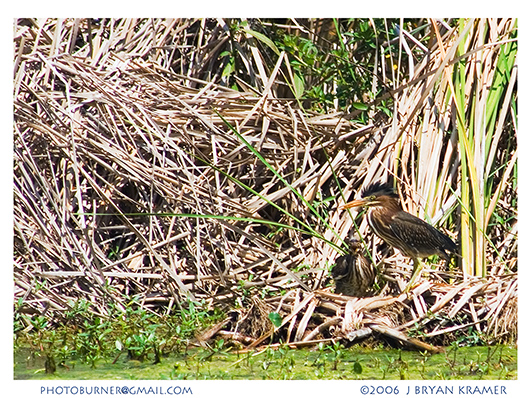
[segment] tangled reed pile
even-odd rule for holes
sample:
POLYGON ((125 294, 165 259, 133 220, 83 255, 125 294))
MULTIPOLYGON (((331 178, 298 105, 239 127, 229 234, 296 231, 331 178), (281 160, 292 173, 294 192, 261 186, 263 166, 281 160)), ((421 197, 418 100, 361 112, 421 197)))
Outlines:
MULTIPOLYGON (((354 221, 329 198, 354 197, 361 185, 384 175, 393 146, 406 131, 390 121, 363 125, 340 113, 316 114, 300 108, 295 99, 278 97, 284 56, 267 76, 263 69, 254 76, 262 90, 234 90, 205 77, 215 73, 215 49, 225 41, 223 21, 125 20, 95 27, 85 20, 20 20, 15 25, 14 122, 14 266, 16 311, 44 315, 54 322, 61 322, 61 314, 82 298, 91 303, 90 311, 105 317, 109 301, 122 308, 133 296, 140 305, 161 314, 169 313, 187 299, 202 302, 206 308, 221 307, 231 316, 198 339, 206 339, 221 335, 249 348, 278 340, 298 345, 340 338, 356 342, 371 336, 431 351, 474 330, 489 336, 489 341, 515 341, 517 305, 516 239, 505 239, 506 266, 494 261, 487 278, 465 278, 459 273, 433 269, 409 295, 400 295, 400 285, 412 268, 400 254, 388 257, 376 238, 370 247, 379 269, 381 288, 377 297, 351 298, 333 293, 329 272, 354 221), (281 325, 274 328, 268 316, 272 313, 281 314, 281 325), (184 48, 193 41, 196 46, 193 60, 184 48), (183 49, 167 45, 170 39, 183 44, 183 49), (422 339, 406 337, 413 328, 422 339), (92 29, 92 40, 83 41, 87 30, 92 29)), ((431 59, 420 66, 416 76, 426 76, 407 86, 407 95, 418 91, 443 60, 434 49, 431 59)), ((404 88, 394 93, 404 109, 409 109, 404 88)), ((246 47, 251 57, 256 48, 246 47)), ((365 223, 358 227, 367 235, 365 223)))

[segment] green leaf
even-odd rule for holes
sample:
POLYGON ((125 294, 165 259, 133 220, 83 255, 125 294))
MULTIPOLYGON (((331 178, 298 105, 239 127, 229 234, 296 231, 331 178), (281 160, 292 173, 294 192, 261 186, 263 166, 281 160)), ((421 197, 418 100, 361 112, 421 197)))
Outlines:
POLYGON ((361 374, 362 372, 362 368, 361 364, 357 361, 356 361, 353 366, 353 371, 357 374, 361 374))
POLYGON ((358 102, 353 102, 352 105, 352 107, 358 110, 360 110, 365 111, 369 109, 369 105, 368 107, 366 104, 358 102))
POLYGON ((304 92, 304 80, 299 74, 295 73, 294 74, 294 94, 296 98, 296 99, 300 99, 302 96, 304 92))
POLYGON ((278 328, 282 323, 282 318, 279 313, 275 312, 271 312, 268 316, 274 326, 278 328))
POLYGON ((280 52, 276 45, 273 42, 273 41, 263 34, 250 29, 246 27, 245 29, 244 27, 244 31, 249 34, 256 38, 258 40, 262 42, 269 47, 278 55, 280 55, 280 52))
POLYGON ((222 77, 225 77, 231 75, 235 70, 235 65, 234 58, 231 58, 227 64, 226 65, 222 73, 222 77))

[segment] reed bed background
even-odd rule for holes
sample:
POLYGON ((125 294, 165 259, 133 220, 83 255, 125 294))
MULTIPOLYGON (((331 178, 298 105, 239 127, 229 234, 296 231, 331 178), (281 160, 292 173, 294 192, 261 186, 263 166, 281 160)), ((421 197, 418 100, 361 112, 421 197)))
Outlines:
POLYGON ((373 336, 431 351, 474 332, 489 342, 516 341, 517 287, 517 21, 513 19, 427 20, 354 20, 100 19, 22 19, 14 22, 14 312, 27 314, 27 331, 32 330, 31 316, 40 315, 57 324, 81 299, 89 303, 87 311, 97 316, 108 317, 109 307, 125 309, 131 302, 163 317, 192 300, 207 309, 220 308, 228 318, 196 338, 202 341, 221 336, 248 348, 279 341, 302 345, 342 338, 353 342, 373 336), (382 245, 370 232, 362 216, 337 209, 369 183, 382 179, 396 181, 405 209, 443 229, 460 243, 462 255, 449 269, 433 264, 409 296, 399 294, 411 271, 410 260, 382 245), (360 234, 380 274, 374 297, 352 298, 334 294, 329 271, 345 248, 344 241, 353 230, 360 234))

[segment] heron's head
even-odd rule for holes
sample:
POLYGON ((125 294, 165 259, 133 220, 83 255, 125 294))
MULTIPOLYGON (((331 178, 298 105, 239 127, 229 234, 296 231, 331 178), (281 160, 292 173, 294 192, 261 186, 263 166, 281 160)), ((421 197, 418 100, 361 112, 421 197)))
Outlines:
POLYGON ((377 182, 370 185, 363 190, 361 194, 361 198, 347 203, 340 207, 342 209, 347 209, 357 207, 372 207, 391 208, 396 206, 399 202, 399 198, 391 185, 383 182, 377 182))

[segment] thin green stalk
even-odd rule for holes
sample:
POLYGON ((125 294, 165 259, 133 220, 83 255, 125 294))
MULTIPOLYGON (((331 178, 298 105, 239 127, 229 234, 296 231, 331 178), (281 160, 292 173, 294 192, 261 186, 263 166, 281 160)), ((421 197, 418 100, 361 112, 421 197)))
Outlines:
MULTIPOLYGON (((322 217, 312 204, 307 201, 302 194, 295 189, 289 182, 285 180, 267 160, 224 118, 219 112, 215 111, 224 122, 259 160, 287 187, 308 207, 313 214, 317 216, 322 223, 329 229, 333 231, 334 235, 340 239, 338 234, 330 225, 327 220, 322 217)), ((267 201, 288 216, 301 224, 310 231, 311 231, 313 235, 326 241, 326 239, 313 228, 307 224, 300 220, 290 213, 269 201, 267 201)), ((247 188, 254 194, 260 195, 249 187, 247 188)), ((333 244, 333 246, 337 248, 337 245, 333 244)))
MULTIPOLYGON (((466 125, 466 107, 470 99, 467 100, 466 86, 467 88, 466 60, 456 64, 457 72, 455 76, 455 86, 449 85, 453 91, 456 106, 457 126, 459 142, 462 178, 461 181, 461 189, 463 202, 467 207, 470 202, 476 218, 476 222, 481 222, 482 206, 480 206, 480 188, 478 178, 478 174, 475 163, 473 134, 469 126, 466 125), (470 199, 470 192, 473 194, 470 199)), ((477 223, 472 224, 467 211, 462 208, 461 215, 461 236, 463 263, 463 271, 465 275, 484 275, 483 271, 485 268, 484 253, 480 254, 477 249, 480 240, 484 238, 476 232, 478 232, 477 223)), ((461 34, 458 49, 458 54, 465 54, 465 42, 470 31, 465 35, 461 34)), ((459 20, 460 30, 464 30, 464 19, 459 20)))

